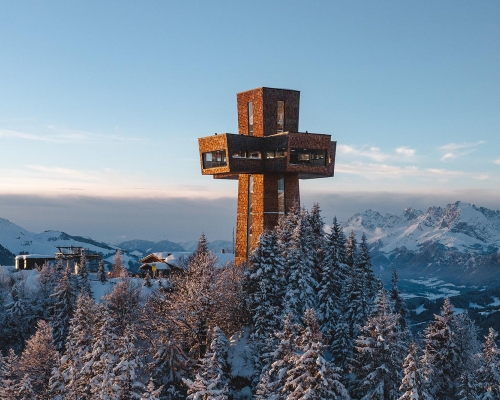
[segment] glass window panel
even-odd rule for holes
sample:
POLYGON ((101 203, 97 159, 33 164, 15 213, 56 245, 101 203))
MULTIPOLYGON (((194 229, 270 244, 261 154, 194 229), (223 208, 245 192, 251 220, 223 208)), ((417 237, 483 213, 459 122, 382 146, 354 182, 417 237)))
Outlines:
POLYGON ((326 166, 326 150, 318 149, 291 149, 290 160, 290 164, 296 164, 314 166, 326 166))
POLYGON ((254 103, 250 102, 248 104, 248 134, 249 136, 253 136, 253 104, 254 103))
POLYGON ((278 192, 283 192, 284 190, 284 176, 282 175, 281 174, 278 178, 278 192))
POLYGON ((204 169, 217 167, 226 166, 227 164, 226 151, 224 150, 217 150, 210 152, 206 152, 202 154, 203 163, 203 167, 204 169))
POLYGON ((277 133, 284 132, 284 101, 278 101, 277 110, 277 133))

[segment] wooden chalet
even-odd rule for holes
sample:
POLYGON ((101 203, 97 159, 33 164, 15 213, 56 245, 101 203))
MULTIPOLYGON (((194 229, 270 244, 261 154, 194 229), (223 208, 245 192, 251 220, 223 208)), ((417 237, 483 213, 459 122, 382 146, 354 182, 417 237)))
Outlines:
POLYGON ((152 277, 168 277, 173 272, 182 271, 182 268, 175 265, 171 263, 167 262, 168 254, 164 259, 162 253, 151 253, 139 261, 141 264, 139 268, 140 274, 145 276, 148 271, 152 277))

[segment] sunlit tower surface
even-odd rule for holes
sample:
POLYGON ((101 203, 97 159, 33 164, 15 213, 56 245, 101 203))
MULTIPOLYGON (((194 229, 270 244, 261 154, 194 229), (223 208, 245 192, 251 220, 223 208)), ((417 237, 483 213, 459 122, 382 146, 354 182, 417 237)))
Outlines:
POLYGON ((246 261, 251 252, 256 246, 261 233, 277 225, 279 217, 300 204, 299 179, 308 179, 332 177, 334 173, 336 142, 331 140, 331 135, 299 132, 299 111, 300 91, 262 87, 237 94, 238 134, 218 134, 198 139, 202 175, 212 175, 217 179, 238 179, 238 198, 235 260, 237 264, 246 261))

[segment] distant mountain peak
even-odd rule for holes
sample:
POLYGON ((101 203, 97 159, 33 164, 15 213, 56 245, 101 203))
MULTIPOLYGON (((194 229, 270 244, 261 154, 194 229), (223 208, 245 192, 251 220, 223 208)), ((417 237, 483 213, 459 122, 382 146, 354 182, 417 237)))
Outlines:
POLYGON ((500 278, 500 257, 498 253, 500 246, 500 211, 495 211, 469 203, 458 201, 444 207, 430 206, 425 213, 409 207, 404 210, 400 217, 390 214, 382 215, 376 211, 370 209, 362 213, 357 213, 342 225, 346 233, 354 230, 359 237, 364 232, 373 249, 375 258, 380 265, 406 268, 411 267, 425 268, 435 272, 448 266, 455 269, 455 273, 460 269, 468 269, 470 275, 475 268, 495 268, 487 274, 496 273, 500 278))

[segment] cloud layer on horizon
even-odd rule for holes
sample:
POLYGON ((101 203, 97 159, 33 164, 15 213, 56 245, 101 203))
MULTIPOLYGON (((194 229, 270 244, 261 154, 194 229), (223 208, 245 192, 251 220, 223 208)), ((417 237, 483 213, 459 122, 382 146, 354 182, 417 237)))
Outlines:
MULTIPOLYGON (((109 198, 82 196, 64 196, 54 197, 11 195, 0 195, 0 218, 4 218, 30 231, 61 230, 73 235, 87 236, 112 243, 133 239, 185 241, 197 240, 202 233, 206 234, 209 240, 223 239, 231 240, 236 221, 236 197, 228 197, 213 199, 187 198, 109 198)), ((458 201, 470 202, 492 209, 500 209, 500 199, 494 193, 482 191, 464 191, 432 193, 344 192, 330 193, 302 190, 301 204, 309 209, 317 201, 320 205, 325 223, 330 224, 334 216, 343 222, 356 213, 371 209, 384 213, 401 214, 407 206, 425 211, 429 206, 441 206, 458 201)))

